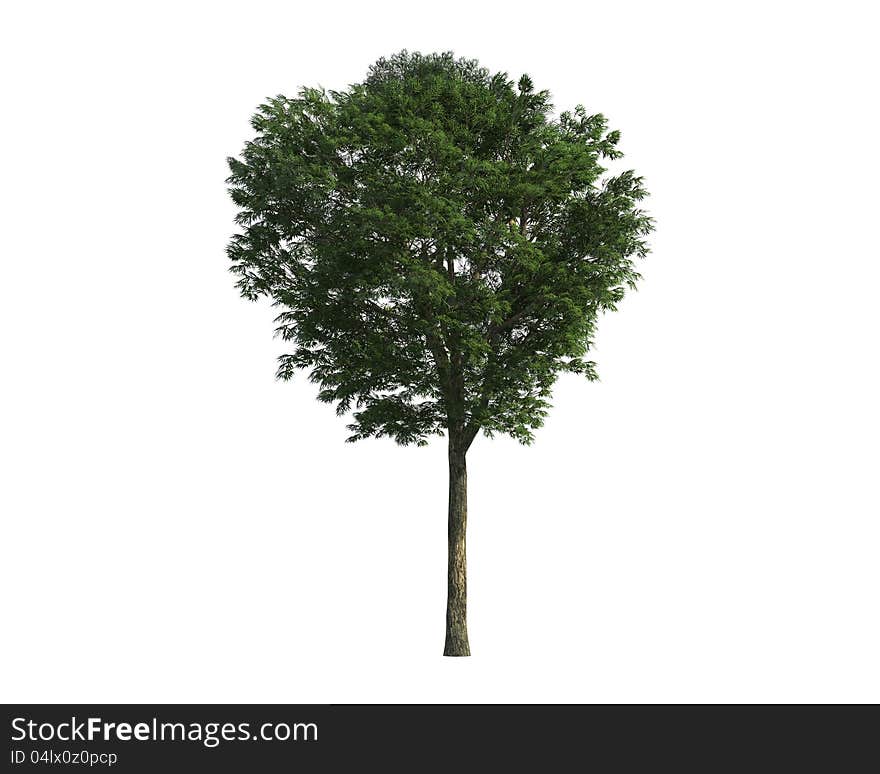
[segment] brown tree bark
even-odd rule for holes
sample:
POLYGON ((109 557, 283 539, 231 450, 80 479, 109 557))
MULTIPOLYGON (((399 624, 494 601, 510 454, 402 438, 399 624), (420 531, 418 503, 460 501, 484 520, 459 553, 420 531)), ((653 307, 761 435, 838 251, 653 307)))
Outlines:
POLYGON ((444 656, 470 656, 467 628, 466 526, 467 522, 467 485, 466 452, 462 447, 460 440, 451 436, 449 444, 449 492, 448 515, 448 580, 446 626, 446 635, 444 656))

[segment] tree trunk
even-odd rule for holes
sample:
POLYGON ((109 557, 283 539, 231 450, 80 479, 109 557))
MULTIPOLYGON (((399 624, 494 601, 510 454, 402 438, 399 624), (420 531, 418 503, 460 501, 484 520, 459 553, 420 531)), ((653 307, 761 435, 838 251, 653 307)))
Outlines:
POLYGON ((446 636, 444 656, 469 656, 470 652, 468 640, 466 610, 467 602, 466 553, 467 488, 466 452, 461 450, 459 441, 450 437, 449 450, 449 499, 448 522, 448 585, 446 627, 446 636))

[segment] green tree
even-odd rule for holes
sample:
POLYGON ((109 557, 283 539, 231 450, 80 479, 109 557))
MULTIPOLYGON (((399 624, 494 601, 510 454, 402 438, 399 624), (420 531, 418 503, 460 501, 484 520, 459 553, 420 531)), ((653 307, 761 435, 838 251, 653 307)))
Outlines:
POLYGON ((260 106, 251 123, 257 136, 246 143, 240 159, 230 158, 230 194, 240 210, 228 252, 242 295, 252 300, 267 295, 279 310, 276 329, 292 350, 280 356, 279 377, 287 380, 302 368, 319 387, 318 398, 351 417, 351 441, 387 435, 400 444, 425 444, 431 436, 445 434, 449 442, 448 593, 445 656, 469 656, 466 620, 466 455, 477 434, 506 433, 528 444, 547 413, 552 385, 560 371, 575 372, 595 380, 594 363, 585 360, 600 311, 611 310, 638 278, 633 259, 644 256, 651 220, 637 205, 646 194, 640 178, 630 170, 611 177, 601 164, 618 156, 619 132, 608 130, 605 118, 579 107, 554 118, 548 91, 536 91, 528 75, 515 82, 450 53, 426 55, 403 52, 372 65, 365 81, 340 92, 304 87, 296 98, 277 97, 260 106))

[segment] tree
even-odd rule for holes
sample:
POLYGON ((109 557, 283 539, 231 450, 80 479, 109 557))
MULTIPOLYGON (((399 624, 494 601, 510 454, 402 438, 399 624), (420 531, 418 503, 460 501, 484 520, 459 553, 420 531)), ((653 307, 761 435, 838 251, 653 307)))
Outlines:
POLYGON ((278 309, 277 331, 293 350, 279 357, 278 377, 288 379, 303 368, 319 386, 318 400, 335 404, 338 415, 351 415, 350 441, 387 435, 400 444, 425 444, 431 436, 446 434, 448 441, 448 591, 445 656, 469 656, 466 614, 467 453, 477 434, 507 433, 527 445, 547 413, 552 385, 560 372, 574 372, 595 380, 594 364, 586 359, 599 313, 613 309, 638 278, 633 259, 644 256, 651 220, 637 205, 647 192, 632 170, 610 177, 602 163, 620 157, 618 131, 608 131, 605 118, 579 107, 554 118, 548 91, 536 91, 528 75, 513 81, 450 53, 426 55, 404 52, 373 64, 365 81, 340 92, 304 87, 296 98, 276 97, 261 105, 251 121, 257 136, 246 143, 240 159, 230 158, 230 194, 240 210, 228 252, 242 295, 253 300, 266 295, 278 309))

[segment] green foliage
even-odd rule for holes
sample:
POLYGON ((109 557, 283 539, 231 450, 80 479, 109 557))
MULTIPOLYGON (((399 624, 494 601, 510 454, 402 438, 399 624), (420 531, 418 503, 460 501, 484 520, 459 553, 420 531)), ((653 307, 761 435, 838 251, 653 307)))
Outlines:
POLYGON ((260 106, 251 123, 257 136, 246 144, 240 159, 229 159, 231 193, 242 229, 227 248, 244 297, 268 296, 279 309, 277 332, 294 350, 280 358, 279 377, 286 379, 303 368, 320 387, 319 400, 335 403, 339 414, 353 413, 351 441, 370 436, 391 436, 400 444, 424 443, 430 435, 449 431, 450 440, 465 451, 478 432, 507 433, 526 443, 546 415, 551 388, 559 371, 573 371, 595 379, 594 364, 586 359, 599 312, 612 309, 638 278, 633 259, 644 256, 651 220, 637 205, 647 193, 633 171, 610 177, 602 163, 620 157, 618 132, 608 131, 605 118, 578 108, 554 118, 548 92, 536 91, 526 75, 516 85, 504 74, 492 75, 475 61, 403 52, 373 65, 365 81, 340 92, 306 88, 294 99, 279 96, 260 106))

